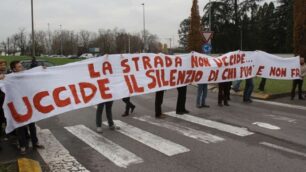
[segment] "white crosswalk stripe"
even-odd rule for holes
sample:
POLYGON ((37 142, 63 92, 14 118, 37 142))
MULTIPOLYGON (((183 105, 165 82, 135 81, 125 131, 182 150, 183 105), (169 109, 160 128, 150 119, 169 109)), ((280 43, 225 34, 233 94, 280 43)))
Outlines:
POLYGON ((127 168, 129 165, 142 163, 143 162, 142 158, 141 158, 111 141, 95 132, 83 125, 77 125, 75 126, 65 127, 65 129, 90 146, 115 164, 120 167, 127 168))
POLYGON ((164 120, 157 120, 149 116, 143 116, 141 117, 132 117, 135 119, 152 124, 157 126, 166 128, 184 135, 185 136, 192 138, 205 143, 215 143, 220 142, 226 140, 222 138, 205 132, 197 130, 187 127, 183 126, 170 122, 168 122, 164 120))
MULTIPOLYGON (((117 131, 125 135, 154 149, 168 156, 171 156, 190 151, 189 149, 183 146, 158 136, 151 133, 138 128, 130 125, 118 120, 114 120, 115 124, 121 128, 121 129, 117 131)), ((105 125, 107 125, 107 122, 104 122, 105 125)))
POLYGON ((45 162, 49 167, 51 172, 52 171, 70 172, 72 171, 89 172, 86 168, 81 165, 74 157, 70 155, 69 151, 65 149, 65 148, 55 137, 48 129, 43 129, 38 132, 38 136, 41 144, 45 146, 45 149, 38 149, 38 151, 40 155, 45 162))
POLYGON ((245 128, 238 127, 222 123, 202 118, 189 115, 188 114, 180 115, 176 114, 174 111, 172 112, 163 113, 169 116, 177 118, 190 122, 204 126, 212 128, 229 133, 242 137, 254 134, 254 133, 249 131, 245 128))

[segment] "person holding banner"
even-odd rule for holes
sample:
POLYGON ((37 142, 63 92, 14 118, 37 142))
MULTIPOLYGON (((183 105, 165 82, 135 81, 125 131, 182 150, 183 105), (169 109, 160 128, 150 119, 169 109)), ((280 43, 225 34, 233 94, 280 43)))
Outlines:
POLYGON ((125 111, 123 115, 121 116, 124 117, 125 117, 129 115, 130 109, 132 114, 133 112, 136 107, 135 105, 130 102, 130 97, 125 97, 127 98, 123 98, 122 100, 126 105, 125 111))
MULTIPOLYGON (((30 123, 30 124, 20 127, 16 129, 17 134, 20 148, 20 152, 21 154, 25 154, 26 152, 26 148, 28 145, 28 139, 27 137, 28 133, 28 129, 30 132, 30 136, 33 148, 38 149, 44 149, 44 146, 40 144, 39 143, 37 136, 37 132, 35 123, 30 123)), ((13 73, 15 73, 22 72, 24 69, 20 61, 13 61, 10 63, 10 67, 13 73)))
POLYGON ((246 83, 243 96, 243 102, 248 103, 252 103, 251 96, 252 93, 254 88, 253 79, 254 78, 248 78, 250 79, 246 79, 246 83))
POLYGON ((161 91, 157 91, 155 97, 155 117, 159 119, 162 119, 166 117, 167 116, 162 113, 162 108, 161 108, 163 101, 164 92, 163 90, 161 91))
POLYGON ((306 67, 304 63, 304 58, 301 57, 300 60, 300 66, 301 64, 300 71, 300 79, 297 79, 293 80, 293 84, 291 94, 291 100, 294 100, 296 87, 298 87, 298 92, 299 100, 303 100, 305 99, 302 94, 302 92, 303 80, 306 74, 306 67))
MULTIPOLYGON (((6 120, 4 115, 3 106, 5 95, 0 89, 0 107, 1 105, 0 110, 0 133, 2 136, 3 130, 3 124, 7 123, 6 122, 6 120)), ((0 60, 0 80, 3 80, 5 77, 5 75, 7 71, 7 65, 6 61, 5 61, 1 59, 0 60)), ((0 150, 2 149, 1 144, 1 140, 3 139, 0 139, 0 150)))
POLYGON ((231 82, 223 82, 219 83, 218 99, 218 104, 221 108, 223 106, 222 102, 224 102, 224 106, 229 106, 228 102, 229 98, 230 90, 231 82))
POLYGON ((197 108, 203 108, 201 107, 209 108, 209 107, 206 103, 205 101, 207 96, 207 84, 198 84, 197 95, 197 108))
POLYGON ((186 102, 187 86, 182 86, 184 87, 179 87, 177 88, 178 92, 178 96, 176 110, 176 114, 180 114, 180 115, 184 114, 189 113, 188 109, 187 111, 185 107, 186 102))
POLYGON ((102 126, 101 128, 102 122, 102 115, 104 107, 105 105, 106 111, 106 115, 110 131, 111 130, 118 130, 121 128, 116 126, 115 125, 112 118, 112 109, 113 101, 108 101, 110 102, 106 102, 98 104, 97 110, 96 113, 96 121, 97 131, 98 133, 102 133, 102 126))

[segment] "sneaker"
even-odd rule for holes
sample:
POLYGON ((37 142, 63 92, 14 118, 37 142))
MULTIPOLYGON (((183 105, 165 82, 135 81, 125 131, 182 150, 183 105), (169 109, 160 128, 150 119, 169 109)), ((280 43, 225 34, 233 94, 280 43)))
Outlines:
POLYGON ((20 150, 20 154, 25 155, 26 153, 26 147, 21 147, 20 150))
POLYGON ((108 129, 113 130, 120 130, 120 127, 113 125, 108 127, 110 128, 108 129))
POLYGON ((96 131, 98 132, 96 133, 102 133, 102 128, 101 127, 97 127, 96 131))

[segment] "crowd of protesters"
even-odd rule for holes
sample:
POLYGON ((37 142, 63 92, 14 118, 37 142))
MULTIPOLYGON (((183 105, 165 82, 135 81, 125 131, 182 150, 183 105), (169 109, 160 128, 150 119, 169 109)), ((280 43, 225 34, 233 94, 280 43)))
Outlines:
MULTIPOLYGON (((26 154, 28 149, 31 147, 34 149, 44 149, 44 146, 39 143, 37 136, 37 132, 35 123, 31 123, 25 126, 18 128, 11 133, 7 134, 4 134, 3 130, 5 127, 6 119, 5 121, 4 112, 2 106, 4 101, 5 95, 1 90, 0 93, 0 120, 1 134, 4 139, 0 139, 0 151, 1 149, 1 141, 6 140, 10 137, 15 137, 17 147, 20 151, 21 154, 26 154)), ((102 133, 102 114, 105 106, 107 121, 108 121, 109 129, 114 130, 119 130, 120 128, 114 124, 112 117, 112 110, 113 101, 98 104, 96 114, 96 129, 98 133, 102 133)), ((230 93, 231 89, 236 92, 240 91, 240 85, 242 81, 227 82, 223 82, 218 84, 219 89, 218 94, 218 104, 220 107, 225 106, 229 106, 230 97, 230 93)), ((10 64, 10 69, 7 69, 7 62, 0 59, 0 80, 5 79, 5 75, 9 73, 18 73, 23 71, 24 69, 20 61, 12 61, 10 64)), ((291 99, 293 100, 295 96, 296 87, 298 87, 298 95, 300 100, 304 100, 302 93, 303 80, 306 74, 306 67, 304 64, 304 60, 302 57, 300 60, 301 67, 300 78, 295 80, 293 80, 293 84, 291 94, 291 99)), ((187 86, 177 87, 178 95, 176 107, 176 114, 181 115, 189 113, 185 106, 186 102, 187 86)), ((198 84, 196 103, 196 108, 207 108, 211 107, 206 103, 206 101, 208 90, 208 84, 198 84)), ((155 97, 155 118, 162 119, 166 117, 166 115, 162 113, 162 106, 164 94, 165 91, 157 91, 155 97)), ((252 103, 251 95, 253 91, 254 87, 253 78, 245 79, 245 87, 243 93, 243 102, 248 103, 252 103)), ((121 99, 126 105, 125 111, 122 116, 124 117, 128 116, 135 110, 136 106, 131 102, 129 97, 121 99)), ((37 67, 39 65, 34 57, 31 64, 31 68, 37 67)), ((259 90, 263 90, 265 85, 266 79, 262 79, 259 90)))

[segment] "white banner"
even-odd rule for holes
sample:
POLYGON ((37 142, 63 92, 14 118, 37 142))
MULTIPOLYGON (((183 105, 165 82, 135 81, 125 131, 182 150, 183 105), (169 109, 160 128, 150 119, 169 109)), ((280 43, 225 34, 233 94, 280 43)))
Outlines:
POLYGON ((155 92, 159 90, 166 90, 193 83, 214 83, 251 78, 257 76, 274 79, 287 79, 289 80, 299 78, 299 73, 300 69, 299 58, 283 58, 279 57, 259 51, 249 52, 236 51, 228 53, 216 58, 194 52, 188 54, 176 55, 154 54, 128 54, 106 55, 101 57, 49 68, 45 69, 39 67, 19 73, 14 73, 7 75, 5 79, 0 82, 1 89, 5 94, 5 99, 3 107, 7 121, 7 125, 6 132, 10 132, 18 127, 63 113, 69 111, 95 105, 106 101, 117 100, 122 98, 155 92))

